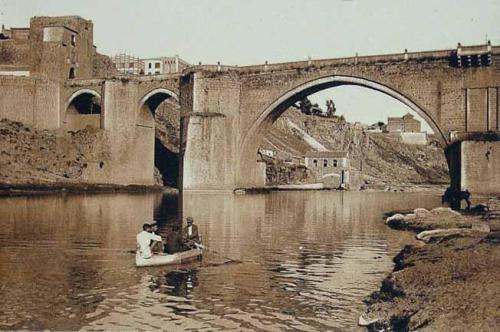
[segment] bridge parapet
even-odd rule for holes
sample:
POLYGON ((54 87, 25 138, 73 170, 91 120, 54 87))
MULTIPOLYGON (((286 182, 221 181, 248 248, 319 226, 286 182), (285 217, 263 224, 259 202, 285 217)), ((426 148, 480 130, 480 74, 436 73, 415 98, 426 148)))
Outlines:
POLYGON ((223 72, 234 71, 243 74, 248 74, 262 72, 284 71, 289 70, 306 69, 312 67, 322 67, 352 65, 364 64, 367 65, 371 64, 375 65, 380 64, 407 62, 440 61, 446 62, 448 65, 453 63, 457 54, 460 56, 479 56, 488 54, 495 55, 500 55, 500 46, 493 46, 490 43, 482 45, 463 46, 459 43, 456 49, 450 49, 430 51, 408 52, 387 54, 344 57, 339 58, 321 59, 311 59, 300 61, 277 63, 267 63, 255 65, 241 66, 236 66, 216 64, 208 64, 192 66, 184 70, 184 74, 201 71, 202 72, 223 72))

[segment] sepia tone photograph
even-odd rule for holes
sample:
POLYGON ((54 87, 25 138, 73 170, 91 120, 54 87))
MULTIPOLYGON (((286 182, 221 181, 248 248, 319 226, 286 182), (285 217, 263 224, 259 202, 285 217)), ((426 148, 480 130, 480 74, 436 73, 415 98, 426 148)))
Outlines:
POLYGON ((151 0, 0 0, 0 331, 500 331, 500 0, 427 0, 151 0))

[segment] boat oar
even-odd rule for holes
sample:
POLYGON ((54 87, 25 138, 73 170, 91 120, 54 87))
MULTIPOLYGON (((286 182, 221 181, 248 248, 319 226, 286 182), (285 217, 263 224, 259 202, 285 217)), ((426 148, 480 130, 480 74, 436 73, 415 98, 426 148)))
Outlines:
POLYGON ((229 260, 230 261, 238 263, 242 263, 242 261, 240 260, 233 259, 229 257, 223 255, 217 251, 209 248, 204 245, 194 242, 194 243, 197 248, 206 250, 218 255, 225 259, 229 260))

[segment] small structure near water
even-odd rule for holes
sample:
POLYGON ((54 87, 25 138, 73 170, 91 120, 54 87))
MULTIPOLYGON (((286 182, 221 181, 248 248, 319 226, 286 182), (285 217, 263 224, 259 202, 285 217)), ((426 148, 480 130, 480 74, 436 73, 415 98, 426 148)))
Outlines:
POLYGON ((346 152, 340 151, 313 151, 305 154, 304 158, 306 167, 313 171, 317 181, 323 183, 325 188, 347 188, 349 183, 349 160, 346 152))

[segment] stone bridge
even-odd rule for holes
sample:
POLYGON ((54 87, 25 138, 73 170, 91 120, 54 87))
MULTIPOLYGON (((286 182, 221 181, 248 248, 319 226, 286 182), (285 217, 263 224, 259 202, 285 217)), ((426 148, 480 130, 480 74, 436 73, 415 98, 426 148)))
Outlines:
POLYGON ((69 130, 78 130, 89 126, 102 129, 107 133, 107 141, 102 145, 107 147, 107 160, 102 160, 98 163, 105 167, 96 167, 88 176, 87 181, 101 183, 134 184, 149 185, 153 184, 153 178, 155 162, 155 143, 154 112, 157 106, 166 99, 171 98, 178 103, 179 99, 180 73, 175 75, 161 75, 137 77, 121 77, 110 79, 67 80, 61 88, 60 96, 59 117, 59 127, 69 130))
POLYGON ((157 106, 167 98, 175 100, 181 108, 180 185, 181 190, 231 190, 242 187, 262 187, 265 180, 265 165, 257 159, 257 151, 266 130, 289 107, 306 96, 321 90, 342 85, 356 85, 375 90, 395 98, 411 108, 426 120, 446 148, 453 187, 478 192, 500 192, 500 152, 499 141, 500 125, 499 102, 500 74, 500 46, 485 45, 462 47, 449 50, 329 59, 239 67, 217 65, 189 67, 182 74, 98 79, 70 79, 61 83, 40 77, 0 77, 0 116, 41 128, 75 130, 92 127, 103 131, 105 137, 96 160, 91 161, 82 181, 92 183, 153 185, 155 144, 154 115, 157 106))
POLYGON ((239 187, 259 187, 264 185, 265 175, 265 165, 257 161, 257 150, 265 131, 285 110, 304 97, 321 90, 342 85, 356 85, 375 90, 395 98, 411 108, 425 119, 447 149, 452 181, 455 187, 484 192, 500 192, 500 149, 497 141, 477 139, 479 133, 499 133, 500 48, 488 45, 461 47, 450 50, 343 58, 241 67, 213 66, 196 66, 185 73, 180 86, 181 96, 183 147, 182 181, 184 190, 232 190, 239 187), (467 139, 474 134, 476 139, 467 139), (463 143, 452 144, 465 139, 463 143))

